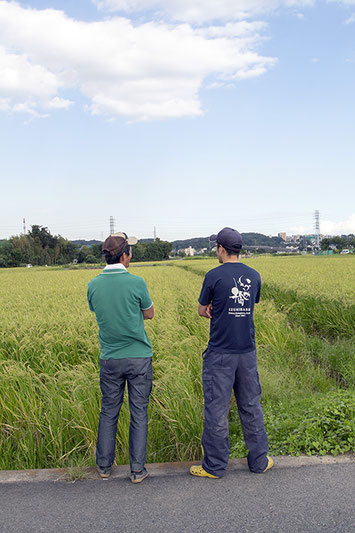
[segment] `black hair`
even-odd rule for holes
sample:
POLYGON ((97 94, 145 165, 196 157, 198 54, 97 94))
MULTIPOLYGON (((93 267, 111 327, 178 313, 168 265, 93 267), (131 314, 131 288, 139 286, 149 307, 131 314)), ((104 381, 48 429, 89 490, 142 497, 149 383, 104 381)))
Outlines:
POLYGON ((229 257, 233 255, 237 255, 235 256, 239 257, 241 249, 241 247, 240 246, 238 250, 233 250, 229 248, 227 248, 221 244, 217 242, 217 247, 222 246, 225 250, 228 256, 229 257))
POLYGON ((131 246, 127 244, 120 254, 112 255, 108 252, 104 252, 105 257, 107 264, 113 264, 120 263, 120 259, 123 254, 129 255, 131 247, 131 246))

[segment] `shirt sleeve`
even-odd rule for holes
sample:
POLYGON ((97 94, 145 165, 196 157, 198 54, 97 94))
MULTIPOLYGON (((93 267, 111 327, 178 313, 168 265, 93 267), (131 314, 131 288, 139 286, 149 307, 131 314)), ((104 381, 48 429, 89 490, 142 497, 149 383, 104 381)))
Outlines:
POLYGON ((141 310, 146 310, 152 307, 153 303, 149 294, 147 286, 145 281, 142 279, 141 289, 140 296, 140 300, 141 310))
POLYGON ((87 297, 90 311, 94 312, 94 308, 93 308, 91 300, 91 296, 90 291, 88 286, 87 293, 87 297))
POLYGON ((210 284, 210 280, 207 274, 204 279, 204 280, 201 291, 198 301, 201 305, 207 305, 212 302, 213 296, 213 289, 210 284))
POLYGON ((258 285, 255 301, 255 303, 258 303, 260 299, 261 287, 261 279, 259 276, 258 281, 258 285))

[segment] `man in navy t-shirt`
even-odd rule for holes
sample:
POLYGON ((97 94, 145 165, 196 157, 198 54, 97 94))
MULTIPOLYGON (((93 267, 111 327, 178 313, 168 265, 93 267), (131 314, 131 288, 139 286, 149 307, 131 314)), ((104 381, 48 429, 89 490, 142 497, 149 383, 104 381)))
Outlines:
POLYGON ((199 299, 198 315, 211 319, 210 337, 207 349, 203 355, 203 385, 205 409, 205 416, 202 443, 205 454, 201 465, 191 466, 190 473, 200 477, 218 478, 223 476, 228 463, 229 453, 229 433, 228 416, 230 399, 233 390, 235 395, 246 444, 248 448, 248 466, 251 471, 257 473, 264 472, 273 466, 273 460, 267 456, 268 444, 260 401, 261 389, 257 368, 255 338, 253 316, 254 304, 259 302, 261 283, 259 272, 239 262, 239 255, 242 243, 241 235, 234 229, 224 228, 218 234, 210 237, 210 241, 216 241, 216 253, 221 265, 206 274, 199 299))

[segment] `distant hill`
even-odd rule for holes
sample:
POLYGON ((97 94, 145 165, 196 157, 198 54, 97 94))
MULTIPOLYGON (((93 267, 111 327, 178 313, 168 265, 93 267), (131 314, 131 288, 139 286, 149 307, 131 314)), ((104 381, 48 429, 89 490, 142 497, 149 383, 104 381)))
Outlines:
POLYGON ((102 241, 94 240, 88 240, 90 241, 82 240, 72 240, 71 242, 77 245, 82 246, 90 246, 100 244, 102 244, 102 241))
POLYGON ((286 243, 282 238, 274 236, 270 237, 259 233, 242 233, 243 243, 244 246, 281 246, 286 243))
POLYGON ((139 239, 138 242, 142 244, 148 244, 154 242, 154 239, 152 238, 142 238, 144 239, 139 239))
MULTIPOLYGON (((98 244, 103 244, 103 241, 93 240, 72 240, 71 242, 80 246, 90 246, 98 244)), ((152 238, 148 238, 144 239, 139 239, 138 243, 150 244, 148 243, 154 242, 154 239, 152 238)))
MULTIPOLYGON (((281 247, 285 245, 285 243, 280 237, 271 237, 258 233, 242 233, 243 243, 244 247, 252 246, 269 247, 281 247)), ((190 247, 197 249, 205 248, 210 249, 214 247, 215 243, 210 242, 208 237, 196 237, 194 238, 172 241, 172 248, 174 251, 190 247)), ((102 242, 97 240, 73 240, 72 242, 80 246, 91 246, 95 244, 102 244, 102 242)), ((146 244, 154 242, 154 238, 145 238, 139 239, 139 243, 146 244)))
POLYGON ((173 250, 183 249, 188 247, 190 246, 196 249, 207 248, 211 248, 215 245, 214 244, 210 242, 208 237, 196 237, 198 238, 194 238, 182 240, 177 240, 172 242, 173 248, 173 250))
MULTIPOLYGON (((242 233, 243 243, 243 247, 254 246, 260 246, 279 247, 285 244, 281 238, 277 237, 269 237, 265 235, 258 233, 242 233)), ((189 239, 173 241, 173 250, 183 249, 190 246, 195 249, 208 248, 208 249, 212 248, 216 245, 210 242, 208 237, 198 237, 189 239)))

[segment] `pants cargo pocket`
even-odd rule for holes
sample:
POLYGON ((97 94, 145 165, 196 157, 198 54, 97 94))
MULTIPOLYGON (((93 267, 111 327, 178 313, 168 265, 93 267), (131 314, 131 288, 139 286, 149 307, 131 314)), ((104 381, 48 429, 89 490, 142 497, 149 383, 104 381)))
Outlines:
POLYGON ((203 379, 203 387, 204 399, 210 401, 214 400, 213 399, 213 389, 212 378, 207 378, 209 379, 203 379))

